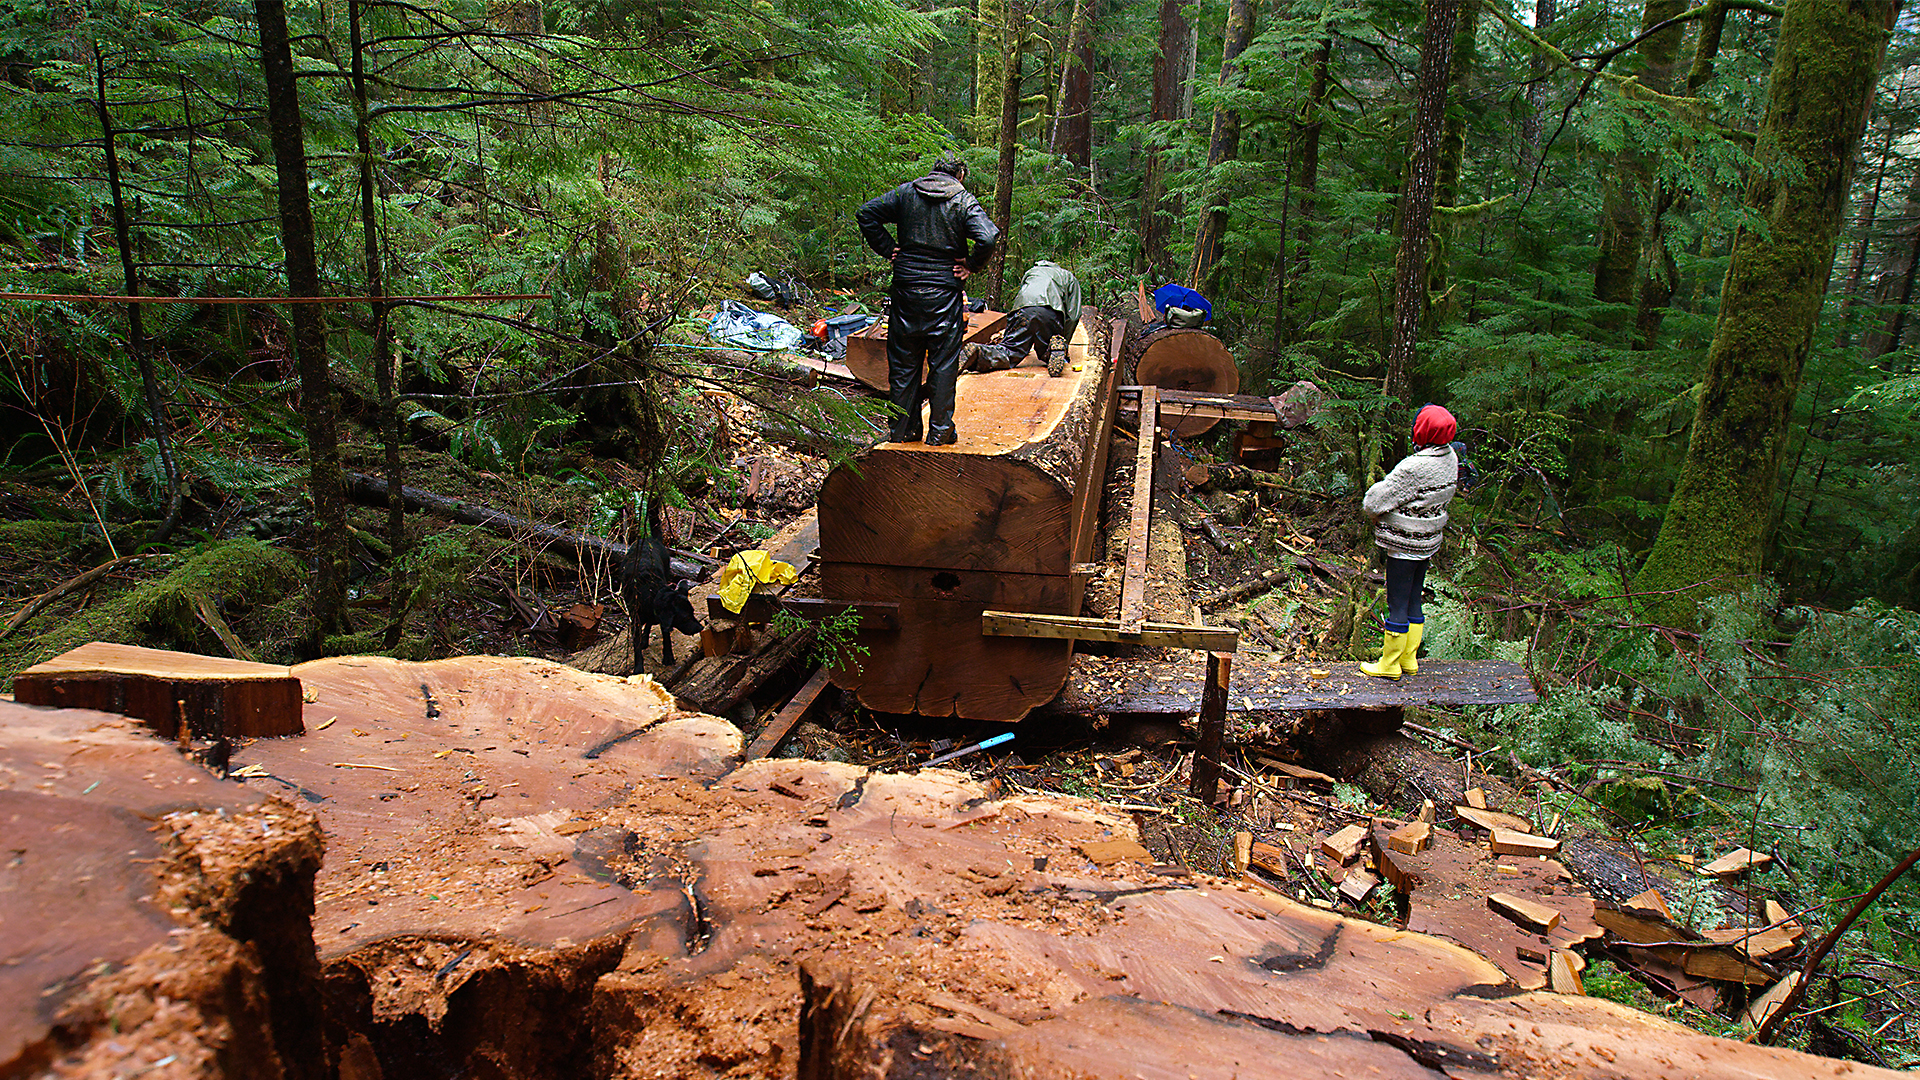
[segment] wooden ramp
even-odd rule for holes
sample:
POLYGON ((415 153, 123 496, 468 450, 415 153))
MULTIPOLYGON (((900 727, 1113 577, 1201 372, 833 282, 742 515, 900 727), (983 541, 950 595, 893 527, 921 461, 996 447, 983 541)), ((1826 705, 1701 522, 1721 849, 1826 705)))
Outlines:
MULTIPOLYGON (((1240 659, 1233 666, 1227 701, 1227 712, 1286 712, 1312 710, 1368 710, 1532 703, 1538 700, 1527 673, 1520 665, 1505 661, 1422 660, 1419 673, 1395 681, 1367 677, 1350 661, 1319 664, 1261 663, 1240 659)), ((1074 659, 1064 689, 1048 710, 1076 714, 1111 713, 1196 713, 1200 707, 1204 663, 1200 660, 1159 662, 1084 656, 1074 659)))
POLYGON ((1088 308, 1068 347, 1069 371, 1059 379, 1034 366, 961 376, 956 413, 958 444, 883 443, 830 474, 819 497, 819 592, 824 601, 897 603, 895 629, 862 626, 856 644, 866 651, 831 669, 832 680, 874 710, 1012 722, 1055 696, 1067 675, 1070 641, 985 636, 980 615, 986 610, 1077 616, 1085 578, 1074 571, 1092 553, 1107 440, 1115 399, 1114 367, 1098 345, 1098 315, 1088 308))

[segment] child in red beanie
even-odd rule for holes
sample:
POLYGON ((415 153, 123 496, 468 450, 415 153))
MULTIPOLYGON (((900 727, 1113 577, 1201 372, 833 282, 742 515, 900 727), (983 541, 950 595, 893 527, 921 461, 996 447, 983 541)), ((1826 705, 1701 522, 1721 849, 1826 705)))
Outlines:
POLYGON ((1362 510, 1375 528, 1375 540, 1384 555, 1388 608, 1381 659, 1359 665, 1366 675, 1395 679, 1418 671, 1416 655, 1425 629, 1421 595, 1429 560, 1439 550, 1448 515, 1447 507, 1456 490, 1460 465, 1451 445, 1458 427, 1454 418, 1445 408, 1430 404, 1420 409, 1413 426, 1414 451, 1365 493, 1362 510))

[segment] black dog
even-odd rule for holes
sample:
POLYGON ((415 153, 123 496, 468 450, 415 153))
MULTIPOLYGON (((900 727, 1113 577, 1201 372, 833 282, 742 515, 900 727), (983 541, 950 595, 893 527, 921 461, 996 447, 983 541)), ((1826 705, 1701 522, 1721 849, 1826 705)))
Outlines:
POLYGON ((642 671, 641 657, 650 640, 653 627, 657 624, 662 630, 663 665, 672 665, 671 634, 676 629, 689 634, 699 634, 703 628, 694 613, 688 594, 691 582, 675 580, 670 572, 667 551, 660 537, 657 503, 649 511, 648 531, 630 545, 621 568, 621 594, 632 623, 633 674, 642 671))

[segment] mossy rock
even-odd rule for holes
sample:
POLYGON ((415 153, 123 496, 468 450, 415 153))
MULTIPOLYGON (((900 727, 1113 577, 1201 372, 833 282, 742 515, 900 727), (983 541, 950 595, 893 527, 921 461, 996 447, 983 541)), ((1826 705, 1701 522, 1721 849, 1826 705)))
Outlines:
POLYGON ((28 626, 41 628, 37 636, 9 639, 0 655, 0 677, 9 683, 20 671, 84 644, 103 641, 218 655, 227 654, 215 635, 200 621, 195 608, 201 598, 222 600, 229 608, 229 623, 234 611, 269 606, 288 599, 301 585, 306 570, 296 557, 252 539, 212 542, 189 552, 166 576, 131 588, 70 617, 42 614, 28 626))

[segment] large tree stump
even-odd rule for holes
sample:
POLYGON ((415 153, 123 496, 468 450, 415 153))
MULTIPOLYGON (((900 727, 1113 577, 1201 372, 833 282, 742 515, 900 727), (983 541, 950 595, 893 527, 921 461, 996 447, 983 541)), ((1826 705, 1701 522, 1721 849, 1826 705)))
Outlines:
POLYGON ((1030 367, 962 377, 956 419, 961 441, 951 448, 886 442, 832 472, 819 497, 819 591, 825 600, 898 602, 895 629, 861 629, 854 642, 865 654, 843 654, 831 669, 833 681, 875 711, 1014 721, 1056 695, 1066 676, 1072 646, 1069 641, 984 636, 980 628, 983 609, 1077 616, 1085 579, 1071 573, 1092 551, 1115 383, 1095 336, 1097 315, 1088 308, 1068 350, 1073 371, 1057 379, 1030 367))
POLYGON ((24 704, 99 710, 138 718, 163 737, 175 738, 183 721, 191 734, 204 738, 270 737, 301 733, 301 685, 287 667, 95 641, 35 666, 15 676, 14 699, 24 704))

